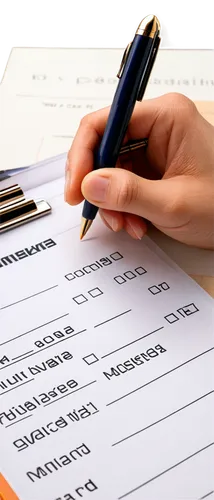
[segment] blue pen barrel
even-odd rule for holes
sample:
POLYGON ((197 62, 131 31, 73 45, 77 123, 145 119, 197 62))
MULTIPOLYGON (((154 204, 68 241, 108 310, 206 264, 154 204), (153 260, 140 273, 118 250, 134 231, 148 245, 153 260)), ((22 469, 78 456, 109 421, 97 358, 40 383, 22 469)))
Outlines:
MULTIPOLYGON (((117 87, 110 111, 103 137, 100 145, 94 159, 94 169, 115 167, 125 135, 136 101, 142 92, 140 92, 146 85, 150 72, 149 65, 151 65, 151 59, 155 46, 156 40, 147 36, 136 34, 130 48, 124 68, 117 87)), ((97 214, 98 208, 85 200, 82 214, 85 219, 93 220, 97 214)))
POLYGON ((154 44, 154 39, 140 35, 135 35, 126 63, 115 94, 102 141, 96 155, 94 168, 115 167, 115 166, 132 113, 137 99, 139 90, 147 65, 150 56, 153 50, 154 44))
POLYGON ((82 213, 82 217, 89 220, 94 220, 98 211, 98 207, 94 205, 93 205, 86 200, 84 202, 82 213))

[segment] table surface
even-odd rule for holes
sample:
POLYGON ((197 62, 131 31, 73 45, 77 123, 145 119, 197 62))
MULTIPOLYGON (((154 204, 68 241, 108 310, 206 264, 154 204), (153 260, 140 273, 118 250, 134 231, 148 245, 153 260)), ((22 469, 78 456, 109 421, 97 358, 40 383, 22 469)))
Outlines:
POLYGON ((207 276, 189 275, 212 297, 214 298, 214 277, 207 276))

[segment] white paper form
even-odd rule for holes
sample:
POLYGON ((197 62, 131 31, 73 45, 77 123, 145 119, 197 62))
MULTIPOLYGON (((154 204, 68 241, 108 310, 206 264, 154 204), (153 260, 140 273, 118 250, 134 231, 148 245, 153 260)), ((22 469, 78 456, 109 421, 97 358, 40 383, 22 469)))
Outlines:
POLYGON ((63 203, 63 178, 35 189, 27 194, 37 197, 45 197, 53 207, 53 214, 1 236, 0 243, 0 436, 1 448, 0 469, 21 500, 72 500, 93 498, 101 500, 138 499, 199 499, 213 490, 213 451, 214 437, 213 414, 213 300, 170 261, 146 238, 141 242, 134 242, 124 234, 112 234, 97 219, 84 241, 79 241, 81 207, 71 208, 63 203))

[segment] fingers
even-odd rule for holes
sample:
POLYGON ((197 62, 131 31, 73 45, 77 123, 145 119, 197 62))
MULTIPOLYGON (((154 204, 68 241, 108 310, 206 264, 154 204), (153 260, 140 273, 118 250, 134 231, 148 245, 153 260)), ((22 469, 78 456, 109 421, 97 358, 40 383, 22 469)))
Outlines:
POLYGON ((210 205, 213 173, 213 127, 201 117, 192 101, 179 94, 169 94, 159 98, 137 103, 124 141, 148 137, 148 148, 141 157, 133 155, 123 160, 123 169, 102 169, 92 172, 94 165, 94 153, 101 141, 105 128, 109 112, 109 107, 89 115, 82 120, 68 155, 65 195, 66 201, 71 204, 78 204, 85 198, 92 203, 102 209, 101 216, 105 223, 116 232, 123 228, 133 237, 139 239, 146 232, 146 225, 143 219, 150 221, 157 227, 168 235, 186 243, 199 245, 202 234, 203 246, 210 247, 213 234, 213 222, 210 218, 211 209, 210 205), (154 176, 150 175, 153 167, 154 176))
MULTIPOLYGON (((173 152, 181 141, 186 128, 192 119, 192 112, 196 109, 193 103, 185 97, 178 94, 168 94, 161 97, 144 101, 141 103, 137 103, 128 128, 125 141, 147 137, 149 141, 147 152, 148 159, 160 172, 164 173, 166 167, 168 151, 173 154, 173 152), (169 147, 170 138, 175 120, 177 124, 176 133, 174 136, 174 144, 173 149, 169 147)), ((71 204, 76 204, 81 202, 83 198, 81 191, 81 184, 85 176, 93 169, 94 163, 94 152, 101 141, 107 120, 110 108, 105 108, 88 115, 82 119, 69 153, 66 172, 65 200, 71 204)))
POLYGON ((134 239, 142 239, 146 232, 147 228, 145 221, 141 218, 133 214, 128 214, 114 211, 110 210, 100 210, 99 212, 102 220, 108 228, 113 230, 114 232, 118 232, 123 229, 134 239))
POLYGON ((171 227, 185 223, 185 201, 186 193, 184 176, 163 180, 159 180, 153 181, 142 178, 128 171, 116 168, 114 169, 102 169, 90 173, 84 179, 81 187, 84 198, 93 204, 103 209, 132 214, 142 217, 150 221, 155 225, 171 227))
POLYGON ((103 134, 109 111, 109 107, 86 116, 82 119, 68 155, 66 167, 65 194, 65 200, 72 205, 75 205, 81 202, 83 198, 81 191, 81 184, 84 177, 93 169, 94 159, 94 150, 98 145, 103 134))
MULTIPOLYGON (((81 191, 81 183, 85 176, 93 169, 94 161, 94 151, 99 144, 103 135, 110 108, 105 108, 87 115, 82 119, 68 155, 66 167, 65 194, 65 200, 72 205, 80 203, 83 199, 81 191)), ((142 127, 141 110, 136 108, 136 112, 133 121, 133 126, 130 124, 130 131, 128 135, 132 136, 132 127, 135 138, 141 138, 145 136, 144 130, 149 132, 149 127, 142 127)))
POLYGON ((102 220, 106 226, 110 229, 115 232, 119 232, 124 226, 124 218, 122 213, 113 211, 114 210, 106 210, 100 209, 99 212, 99 214, 102 220))

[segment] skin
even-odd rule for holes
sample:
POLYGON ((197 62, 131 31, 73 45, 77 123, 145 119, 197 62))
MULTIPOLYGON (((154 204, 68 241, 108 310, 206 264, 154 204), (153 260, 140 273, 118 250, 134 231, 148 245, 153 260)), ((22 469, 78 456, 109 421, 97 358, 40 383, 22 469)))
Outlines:
POLYGON ((193 102, 180 94, 168 94, 161 97, 137 103, 128 128, 124 142, 148 137, 148 147, 121 156, 115 169, 108 168, 93 171, 94 153, 102 138, 110 108, 105 108, 85 116, 81 122, 68 155, 66 167, 65 200, 71 205, 79 204, 84 198, 100 208, 99 212, 106 225, 114 231, 125 229, 134 239, 141 239, 146 232, 148 223, 151 223, 164 233, 177 240, 186 244, 210 249, 214 247, 214 127, 201 116, 193 102))

